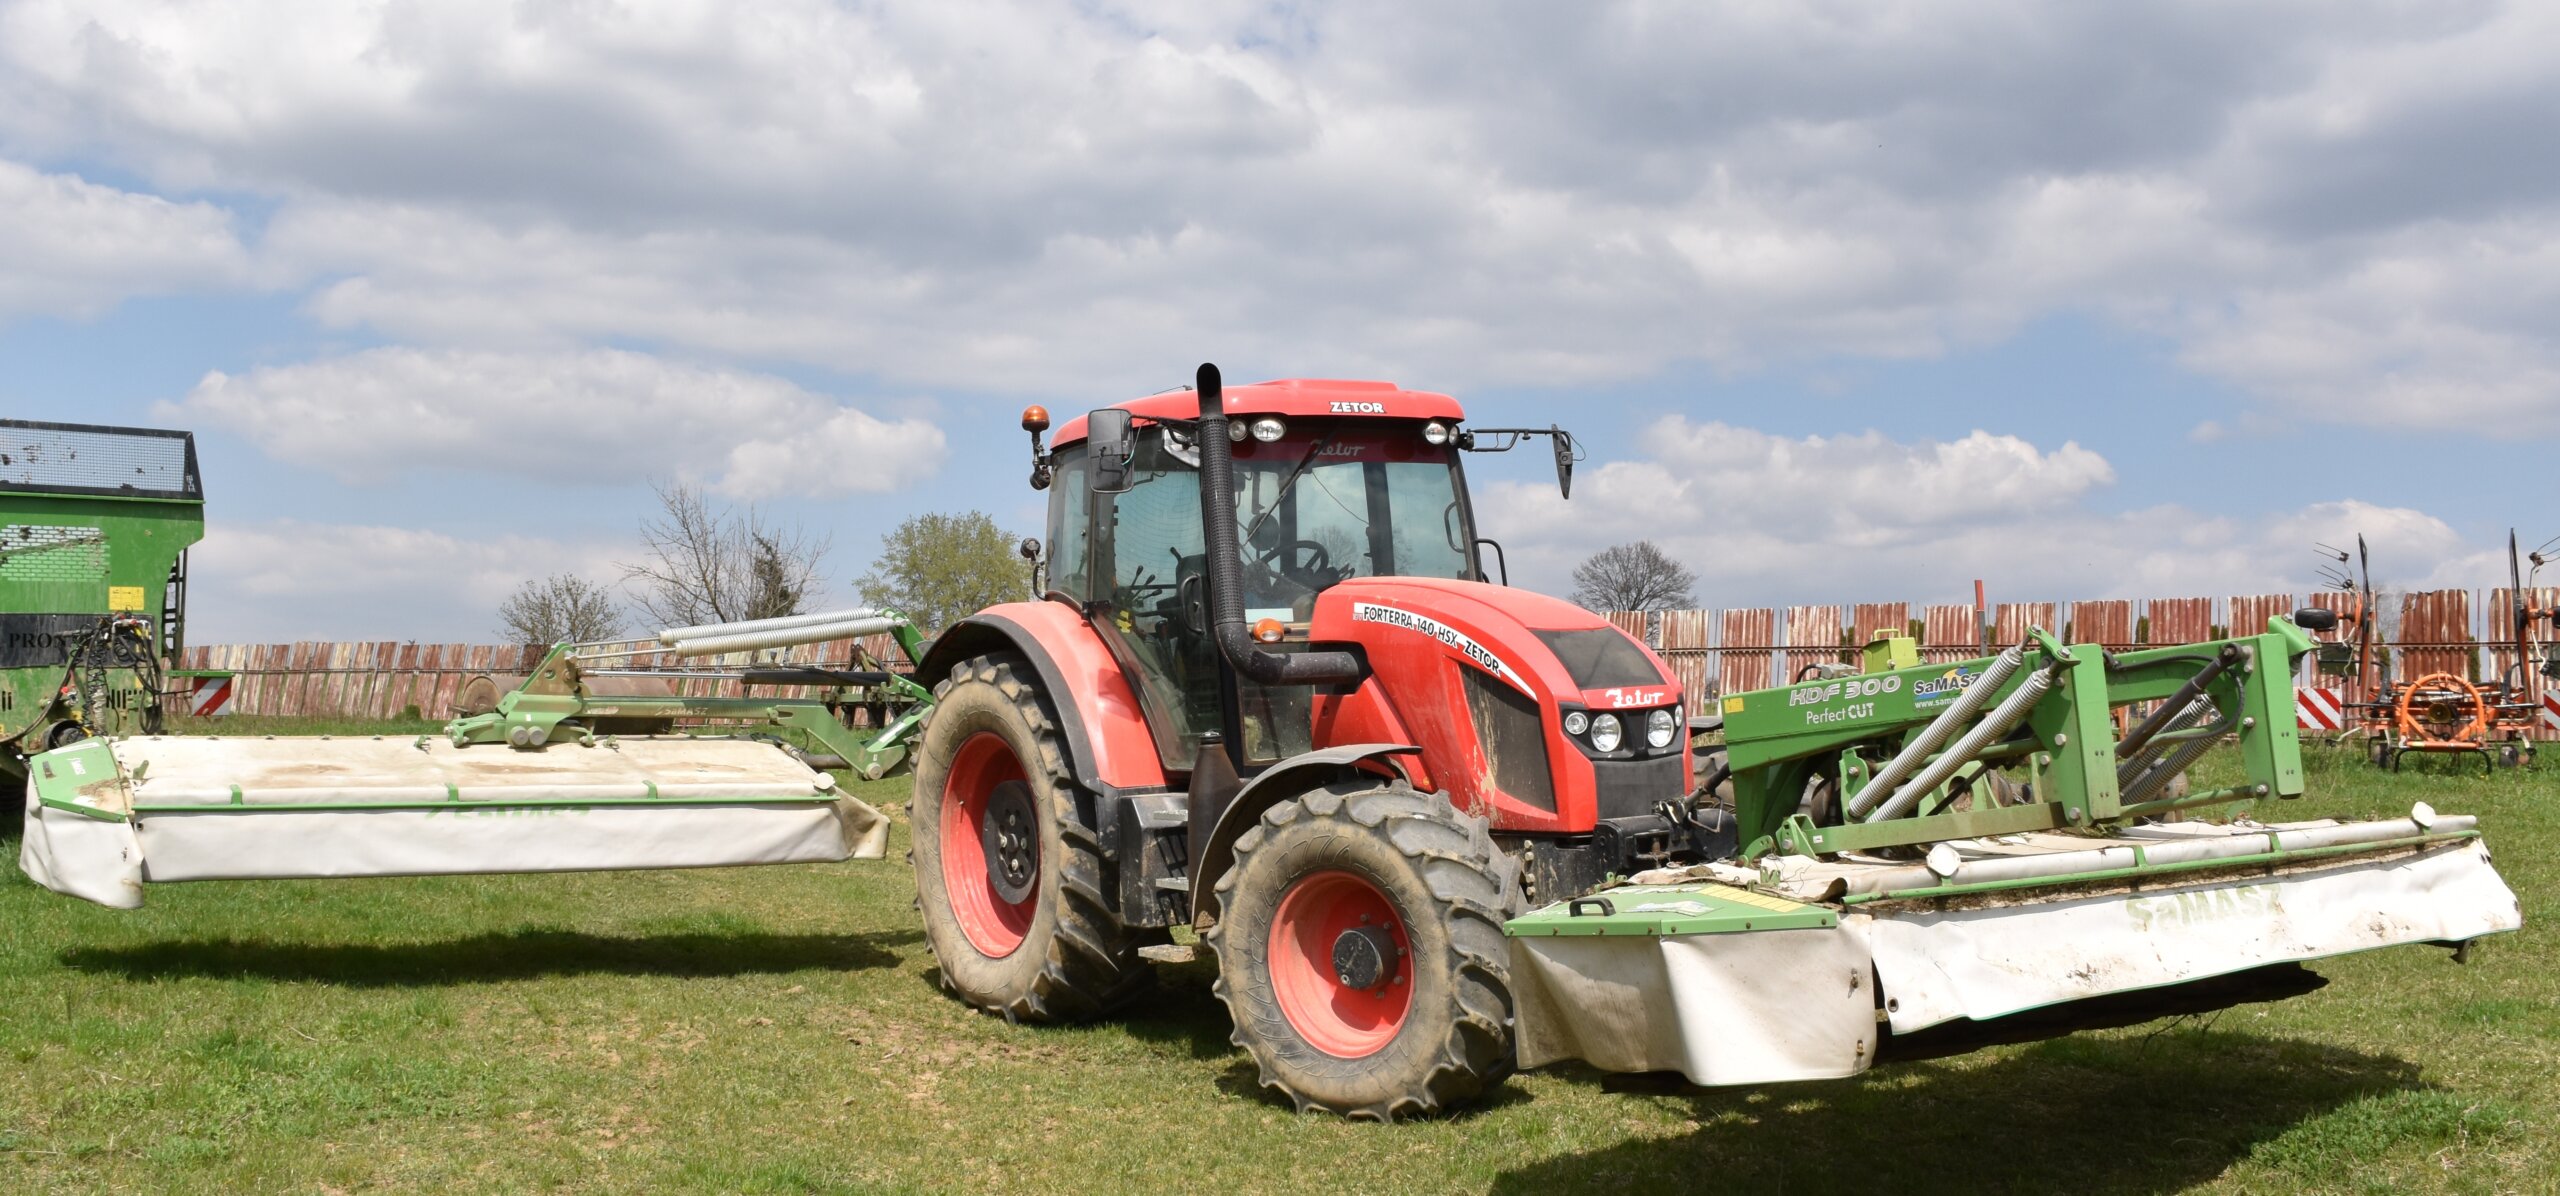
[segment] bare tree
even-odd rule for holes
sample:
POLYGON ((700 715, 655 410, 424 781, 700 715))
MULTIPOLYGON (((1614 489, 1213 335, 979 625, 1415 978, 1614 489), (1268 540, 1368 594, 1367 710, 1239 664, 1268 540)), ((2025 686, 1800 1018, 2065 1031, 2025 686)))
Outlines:
POLYGON ((608 586, 566 573, 522 583, 501 605, 498 611, 504 634, 517 643, 542 645, 607 639, 622 633, 622 614, 608 586))
POLYGON ((1599 611, 1656 611, 1693 606, 1695 575, 1647 540, 1607 548, 1591 556, 1573 571, 1574 601, 1588 609, 1599 611))
POLYGON ((753 505, 728 509, 715 508, 698 490, 681 482, 655 485, 661 513, 641 523, 640 535, 648 560, 623 565, 625 579, 634 586, 633 602, 658 626, 671 627, 802 614, 831 543, 796 526, 772 524, 753 505))

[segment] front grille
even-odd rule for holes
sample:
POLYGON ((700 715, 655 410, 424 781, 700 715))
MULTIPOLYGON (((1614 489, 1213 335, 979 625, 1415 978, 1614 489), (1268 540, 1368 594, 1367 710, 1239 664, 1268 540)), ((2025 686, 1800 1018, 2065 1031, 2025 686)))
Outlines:
POLYGON ((1550 811, 1557 808, 1543 722, 1535 700, 1473 668, 1461 668, 1466 683, 1468 704, 1474 727, 1491 766, 1495 786, 1515 800, 1550 811))
POLYGON ((1680 755, 1676 753, 1639 760, 1594 760, 1597 814, 1602 819, 1638 816, 1651 813, 1656 804, 1687 795, 1691 779, 1680 755))

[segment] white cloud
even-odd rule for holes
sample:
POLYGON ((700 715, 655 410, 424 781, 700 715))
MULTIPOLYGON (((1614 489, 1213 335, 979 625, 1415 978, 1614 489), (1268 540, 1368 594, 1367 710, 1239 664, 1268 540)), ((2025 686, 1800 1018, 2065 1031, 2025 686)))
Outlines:
POLYGON ((890 491, 919 482, 938 469, 946 450, 942 430, 922 418, 883 419, 768 375, 676 364, 654 356, 619 350, 509 352, 383 348, 294 365, 260 368, 238 376, 211 372, 180 402, 161 406, 160 417, 239 432, 277 460, 318 468, 354 485, 415 470, 444 469, 506 474, 525 479, 623 484, 673 474, 739 499, 890 491))
POLYGON ((0 319, 27 313, 89 316, 130 295, 236 285, 247 277, 247 255, 231 230, 228 212, 204 203, 178 203, 95 184, 71 175, 46 173, 0 159, 0 319))
POLYGON ((2419 511, 2352 501, 2323 502, 2271 517, 2239 518, 2166 505, 2119 513, 2098 510, 2089 501, 2114 482, 2113 468, 2099 455, 2071 443, 2047 451, 2017 438, 1978 431, 1955 441, 1898 442, 1878 435, 1790 438, 1719 424, 1695 425, 1674 417, 1648 431, 1645 459, 1609 462, 1584 472, 1569 503, 1548 486, 1505 482, 1479 496, 1481 524, 1505 544, 1518 583, 1565 593, 1571 566, 1605 544, 1647 537, 1698 574, 1698 602, 1711 607, 1873 600, 1964 601, 1981 577, 1999 601, 2202 595, 2318 588, 2311 545, 2349 543, 2360 531, 2386 547, 2387 581, 2418 586, 2483 584, 2487 557, 2441 520, 2419 511))
POLYGON ((307 310, 327 325, 470 349, 630 342, 858 370, 909 385, 1043 391, 1145 387, 1203 356, 1297 372, 1386 375, 1447 387, 1608 382, 1694 359, 1731 369, 1826 355, 1913 358, 1991 342, 2054 312, 2095 312, 2171 339, 2185 362, 2296 418, 2560 436, 2560 156, 2540 152, 2559 91, 2560 7, 2529 2, 2039 5, 1961 0, 1928 8, 1624 4, 1012 5, 986 0, 850 9, 814 0, 563 7, 476 0, 370 6, 26 0, 0 10, 0 148, 106 159, 170 189, 239 191, 275 202, 260 252, 276 275, 317 280, 307 310))
POLYGON ((567 572, 610 584, 621 576, 615 561, 632 555, 613 546, 567 544, 539 537, 496 535, 472 538, 412 528, 283 520, 245 524, 216 518, 190 556, 190 640, 199 643, 281 642, 299 640, 411 640, 493 642, 502 637, 496 611, 504 597, 526 580, 567 572))

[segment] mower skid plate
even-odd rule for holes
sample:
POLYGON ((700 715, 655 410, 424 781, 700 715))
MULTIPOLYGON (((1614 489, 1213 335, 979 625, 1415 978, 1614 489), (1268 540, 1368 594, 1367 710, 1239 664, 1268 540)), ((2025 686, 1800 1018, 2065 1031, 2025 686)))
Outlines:
POLYGON ((2454 945, 2521 927, 2521 908, 2466 819, 2441 820, 2435 833, 2410 823, 2143 827, 2111 840, 2052 835, 1950 845, 1949 876, 1886 861, 1773 860, 1750 888, 1700 882, 1703 876, 1738 879, 1730 865, 1714 865, 1600 893, 1607 903, 1554 904, 1508 923, 1522 1066, 1578 1059, 1609 1071, 1676 1071, 1705 1086, 1843 1077, 1920 1049, 1894 1040, 1931 1031, 1950 1040, 2011 1041, 2162 1015, 2124 1016, 2126 994, 2153 994, 2164 1011, 2267 998, 2239 974, 2404 944, 2454 945), (2272 858, 2265 844, 2346 843, 2272 858), (2148 845, 2139 867, 2123 867, 2128 845, 2148 845), (1968 870, 2005 879, 1965 885, 1968 870))
POLYGON ((830 779, 769 742, 677 736, 610 739, 526 749, 495 745, 458 746, 440 736, 412 737, 141 737, 85 741, 31 758, 21 870, 44 887, 118 908, 138 908, 147 882, 679 868, 877 858, 885 851, 886 821, 875 808, 838 792, 830 779))

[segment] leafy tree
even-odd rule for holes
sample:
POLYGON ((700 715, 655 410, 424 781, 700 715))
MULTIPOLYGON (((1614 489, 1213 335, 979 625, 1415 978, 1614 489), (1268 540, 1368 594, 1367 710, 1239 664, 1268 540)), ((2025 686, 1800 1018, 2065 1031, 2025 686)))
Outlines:
POLYGON ((626 579, 636 585, 635 604, 662 628, 775 617, 804 613, 830 542, 795 526, 771 524, 753 505, 725 510, 712 505, 700 492, 681 482, 656 486, 661 512, 641 523, 641 540, 648 560, 623 566, 626 579))
POLYGON ((608 586, 566 573, 522 583, 500 606, 498 614, 504 633, 517 643, 546 645, 608 639, 622 634, 623 616, 608 586))
POLYGON ((1027 563, 1018 555, 1015 538, 998 527, 990 515, 975 510, 957 514, 927 513, 911 517, 882 537, 883 549, 870 571, 855 583, 863 603, 896 608, 931 634, 989 604, 1020 599, 1028 595, 1030 577, 1027 563))
POLYGON ((1606 548, 1591 556, 1573 570, 1574 602, 1594 611, 1659 611, 1694 606, 1695 575, 1646 540, 1606 548))

